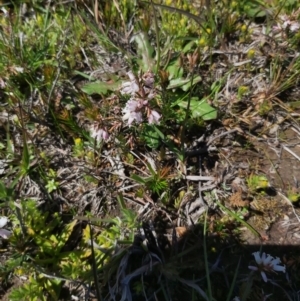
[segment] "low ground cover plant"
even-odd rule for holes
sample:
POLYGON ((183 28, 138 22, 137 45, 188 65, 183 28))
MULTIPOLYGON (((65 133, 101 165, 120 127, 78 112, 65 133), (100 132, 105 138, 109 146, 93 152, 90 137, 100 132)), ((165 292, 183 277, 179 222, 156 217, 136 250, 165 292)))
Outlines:
POLYGON ((300 8, 297 1, 214 1, 210 2, 182 0, 144 1, 80 1, 64 2, 40 1, 2 1, 0 8, 0 241, 0 293, 2 300, 239 300, 299 300, 299 200, 300 159, 299 92, 300 58, 299 54, 300 8))

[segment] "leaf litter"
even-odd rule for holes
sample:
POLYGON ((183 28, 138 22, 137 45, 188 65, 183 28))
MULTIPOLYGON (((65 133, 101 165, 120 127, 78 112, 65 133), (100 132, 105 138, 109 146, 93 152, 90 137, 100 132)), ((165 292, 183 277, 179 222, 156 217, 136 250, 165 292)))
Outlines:
MULTIPOLYGON (((168 93, 181 88, 184 92, 190 90, 192 83, 196 92, 190 100, 178 98, 177 110, 190 108, 192 118, 207 122, 188 129, 183 143, 180 139, 182 129, 172 125, 172 116, 166 125, 170 130, 159 148, 145 146, 145 141, 128 130, 122 123, 122 97, 108 97, 108 91, 115 91, 121 83, 113 77, 125 79, 128 59, 121 54, 110 54, 98 44, 95 65, 87 64, 89 68, 79 68, 88 78, 76 74, 71 83, 67 81, 60 87, 61 91, 51 90, 56 101, 54 106, 32 91, 24 104, 14 97, 8 99, 14 104, 6 108, 9 100, 2 95, 4 105, 0 112, 1 140, 6 152, 1 152, 1 181, 8 187, 19 172, 8 169, 11 163, 21 158, 25 138, 32 156, 36 157, 37 161, 31 160, 23 177, 14 188, 15 203, 28 198, 34 199, 40 208, 65 214, 75 209, 79 217, 88 211, 92 216, 102 218, 121 216, 117 198, 122 193, 127 207, 137 213, 137 219, 144 222, 137 231, 144 231, 140 236, 145 246, 143 251, 134 244, 126 255, 121 258, 116 273, 116 282, 111 287, 108 283, 110 293, 125 300, 133 299, 130 284, 134 278, 145 276, 147 281, 147 272, 153 269, 158 277, 163 277, 170 272, 174 249, 185 250, 203 237, 198 224, 208 211, 208 226, 213 245, 217 236, 224 244, 215 244, 225 249, 234 241, 246 245, 299 245, 299 179, 300 137, 298 97, 300 89, 298 81, 300 67, 298 49, 286 43, 287 27, 293 32, 296 25, 283 19, 279 25, 279 32, 268 32, 266 25, 252 21, 247 25, 251 34, 248 42, 240 43, 234 36, 212 48, 203 48, 198 61, 187 56, 182 59, 187 68, 165 88, 168 93), (109 132, 110 140, 106 143, 87 139, 84 143, 85 153, 74 156, 74 138, 86 139, 88 131, 97 122, 109 132), (54 177, 60 187, 49 194, 45 189, 45 177, 52 181, 50 169, 55 170, 54 177), (264 175, 267 180, 267 187, 257 183, 252 190, 247 182, 254 175, 264 175), (153 193, 152 186, 167 180, 169 191, 157 190, 153 193), (142 264, 137 268, 131 257, 133 253, 142 264), (179 160, 174 148, 181 149, 184 160, 179 160), (287 197, 293 191, 298 197, 294 203, 287 197), (167 266, 164 271, 155 268, 163 263, 167 266), (9 142, 17 150, 9 154, 9 142), (61 99, 64 93, 76 100, 61 99), (92 116, 96 112, 94 120, 87 118, 88 113, 92 116), (193 83, 189 69, 195 73, 193 83), (89 81, 97 78, 101 84, 89 81), (61 118, 51 117, 53 113, 61 118), (48 173, 39 172, 40 168, 48 173), (203 85, 207 91, 201 91, 203 85)), ((152 40, 147 35, 139 34, 125 45, 140 54, 138 64, 145 60, 146 66, 137 81, 142 86, 142 78, 153 64, 152 40)), ((173 279, 194 288, 205 299, 206 295, 199 286, 175 273, 173 279)), ((152 146, 157 146, 160 135, 151 137, 152 146)), ((3 199, 10 197, 8 191, 0 194, 3 199)), ((11 72, 15 75, 21 73, 21 69, 15 68, 11 72)), ((114 259, 118 261, 121 250, 115 252, 114 259)), ((164 92, 158 88, 157 94, 164 92)))

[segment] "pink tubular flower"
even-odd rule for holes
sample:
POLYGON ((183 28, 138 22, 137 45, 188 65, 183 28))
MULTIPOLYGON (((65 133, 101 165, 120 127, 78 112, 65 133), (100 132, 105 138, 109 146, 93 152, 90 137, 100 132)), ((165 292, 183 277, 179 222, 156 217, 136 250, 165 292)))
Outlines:
POLYGON ((147 104, 147 101, 138 100, 130 99, 126 104, 125 108, 123 109, 124 117, 123 115, 123 120, 128 120, 128 124, 130 127, 134 120, 138 123, 140 123, 143 121, 141 109, 147 104))
POLYGON ((300 26, 300 25, 297 21, 293 21, 287 20, 282 24, 282 28, 284 29, 288 28, 291 32, 295 32, 299 30, 300 26))
POLYGON ((3 89, 6 87, 6 84, 4 80, 0 77, 0 88, 3 89))
POLYGON ((151 110, 149 116, 148 115, 148 120, 149 124, 155 124, 159 123, 159 118, 160 120, 161 116, 157 111, 153 110, 151 110))
POLYGON ((109 135, 108 131, 102 128, 98 128, 98 126, 92 125, 90 129, 91 135, 91 137, 96 139, 97 141, 108 140, 110 136, 109 135))
POLYGON ((12 232, 8 230, 4 229, 3 230, 4 225, 5 227, 8 221, 8 218, 4 216, 2 217, 0 217, 0 236, 5 239, 8 239, 12 234, 12 232))
POLYGON ((127 73, 128 77, 129 77, 130 81, 124 82, 121 87, 121 91, 120 89, 121 94, 129 94, 133 96, 133 95, 139 91, 139 86, 135 78, 134 74, 131 71, 127 73))
POLYGON ((154 87, 155 80, 154 75, 152 72, 148 71, 149 72, 144 73, 142 77, 143 82, 148 88, 153 89, 154 87))
POLYGON ((254 252, 253 255, 258 266, 248 266, 249 269, 255 271, 259 271, 264 281, 267 283, 268 279, 265 272, 281 272, 285 273, 285 266, 278 265, 281 263, 280 259, 277 257, 276 259, 270 255, 266 255, 266 253, 262 253, 260 256, 260 252, 254 252))
POLYGON ((131 98, 127 102, 124 109, 122 110, 123 116, 123 120, 127 121, 127 125, 130 127, 133 122, 139 123, 143 122, 143 118, 146 116, 148 119, 149 124, 158 123, 161 117, 159 113, 154 110, 150 109, 150 101, 156 97, 155 80, 155 75, 150 70, 142 75, 140 74, 138 80, 131 71, 127 73, 130 80, 122 84, 120 91, 121 94, 130 94, 131 98))
POLYGON ((300 23, 296 22, 293 22, 289 24, 289 27, 292 32, 295 32, 299 30, 300 28, 300 23))
POLYGON ((273 28, 274 31, 277 32, 288 29, 289 31, 294 32, 298 31, 300 28, 300 23, 296 20, 298 19, 299 11, 297 13, 297 11, 293 13, 292 14, 291 16, 285 15, 280 15, 279 18, 281 22, 279 23, 275 26, 273 28))

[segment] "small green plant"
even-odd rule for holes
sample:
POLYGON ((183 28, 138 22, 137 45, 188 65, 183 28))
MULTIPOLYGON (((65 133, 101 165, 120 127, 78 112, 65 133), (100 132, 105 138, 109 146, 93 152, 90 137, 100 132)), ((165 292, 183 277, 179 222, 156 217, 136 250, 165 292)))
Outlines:
POLYGON ((75 139, 74 140, 73 153, 74 157, 81 158, 83 158, 85 153, 83 140, 81 138, 77 138, 75 139))
POLYGON ((240 99, 249 92, 249 88, 246 86, 240 86, 238 89, 238 99, 240 99))
POLYGON ((57 174, 53 169, 49 169, 47 176, 47 181, 46 188, 49 193, 58 189, 60 183, 57 180, 56 182, 57 174))
POLYGON ((269 113, 272 109, 273 108, 272 103, 268 100, 264 100, 259 106, 258 111, 260 115, 265 115, 269 113))
POLYGON ((295 203, 293 204, 299 203, 300 199, 300 194, 298 190, 294 188, 292 188, 288 190, 287 195, 288 199, 293 203, 295 203))
MULTIPOLYGON (((0 276, 2 288, 7 290, 10 280, 20 276, 24 283, 10 292, 9 300, 50 300, 72 299, 64 294, 68 283, 76 283, 76 290, 87 286, 96 299, 202 300, 276 300, 279 285, 276 276, 285 270, 279 259, 257 251, 245 264, 248 274, 241 265, 247 256, 247 246, 231 245, 232 237, 236 241, 248 230, 260 238, 265 238, 251 226, 250 219, 269 214, 258 211, 250 200, 273 191, 266 176, 251 174, 251 168, 230 163, 232 159, 256 149, 256 124, 262 127, 259 144, 267 143, 264 137, 292 124, 294 130, 298 125, 300 59, 299 53, 299 0, 212 1, 188 0, 134 1, 130 0, 96 1, 18 1, 0 7, 0 206, 2 213, 0 248, 1 260, 0 276), (206 206, 210 209, 203 220, 199 214, 206 206), (223 157, 231 167, 223 169, 223 157), (163 229, 157 222, 168 220, 163 229), (238 198, 227 200, 235 191, 238 198), (76 212, 85 212, 84 216, 75 216, 76 212), (235 149, 240 148, 241 154, 236 155, 235 149), (142 206, 134 201, 147 203, 142 206), (236 262, 236 254, 242 255, 236 262)), ((286 254, 285 263, 290 281, 283 286, 287 291, 282 300, 299 286, 298 270, 286 254)), ((296 185, 288 190, 287 196, 293 205, 299 206, 300 194, 296 185)), ((284 131, 286 143, 290 138, 289 131, 284 131)), ((249 166, 254 166, 253 158, 248 155, 249 166)))
POLYGON ((57 300, 60 292, 61 286, 61 280, 53 279, 49 279, 45 277, 41 276, 36 277, 30 276, 27 283, 18 288, 14 289, 10 294, 10 300, 15 301, 22 300, 26 301, 39 300, 43 301, 51 300, 57 300), (45 290, 47 293, 48 295, 45 294, 45 290))
POLYGON ((47 191, 50 193, 58 189, 59 185, 59 182, 55 181, 55 179, 50 179, 47 183, 45 187, 46 187, 47 191))
POLYGON ((145 124, 142 128, 141 135, 142 140, 145 141, 146 145, 149 147, 153 149, 157 149, 161 144, 161 141, 160 136, 157 131, 156 128, 156 126, 154 125, 145 124))
POLYGON ((270 185, 268 179, 263 175, 255 175, 253 174, 249 176, 247 180, 247 184, 249 191, 253 192, 261 190, 266 190, 270 185))
MULTIPOLYGON (((37 208, 35 200, 23 200, 19 210, 18 218, 14 218, 14 230, 9 242, 14 248, 14 265, 11 261, 10 265, 19 276, 24 276, 29 277, 27 282, 22 286, 12 292, 12 299, 27 300, 33 300, 36 298, 43 300, 47 300, 48 293, 52 300, 58 300, 60 289, 62 284, 60 280, 54 278, 50 279, 44 276, 43 273, 51 275, 58 272, 63 276, 68 277, 72 277, 64 267, 63 263, 71 261, 75 266, 74 256, 73 251, 64 253, 63 249, 66 245, 71 235, 76 224, 76 220, 64 226, 58 214, 51 215, 46 212, 42 212, 37 208), (18 262, 17 258, 24 258, 18 262)), ((78 262, 81 259, 77 257, 78 262)), ((78 274, 72 276, 78 277, 78 274)))
POLYGON ((156 194, 160 195, 162 192, 167 190, 169 185, 168 184, 168 179, 169 169, 168 167, 162 168, 164 169, 154 170, 154 169, 149 163, 145 163, 151 175, 147 177, 142 177, 132 173, 131 178, 134 180, 138 183, 139 183, 143 185, 153 193, 156 194))

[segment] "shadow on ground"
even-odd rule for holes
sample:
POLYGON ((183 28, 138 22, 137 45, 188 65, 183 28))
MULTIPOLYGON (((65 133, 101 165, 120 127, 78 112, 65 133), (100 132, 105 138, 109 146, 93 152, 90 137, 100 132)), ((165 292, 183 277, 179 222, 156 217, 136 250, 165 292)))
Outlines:
POLYGON ((183 233, 183 229, 173 228, 171 241, 165 242, 166 235, 156 237, 156 232, 151 229, 147 223, 143 225, 143 235, 136 237, 135 243, 124 252, 118 263, 108 263, 109 266, 117 265, 116 273, 110 279, 103 290, 107 290, 110 285, 110 291, 117 300, 204 300, 204 294, 209 295, 208 285, 210 285, 213 298, 220 301, 227 300, 283 300, 299 300, 300 277, 298 272, 300 263, 299 246, 285 245, 276 245, 267 244, 263 241, 256 245, 242 244, 238 237, 213 235, 203 238, 203 227, 199 225, 191 227, 183 233), (258 251, 271 255, 275 258, 279 257, 286 268, 286 273, 266 272, 269 282, 264 282, 259 271, 251 272, 248 266, 256 266, 253 253, 258 251), (240 299, 234 299, 237 295, 240 299), (208 265, 204 266, 206 261, 208 265), (209 281, 207 276, 209 272, 209 281))

